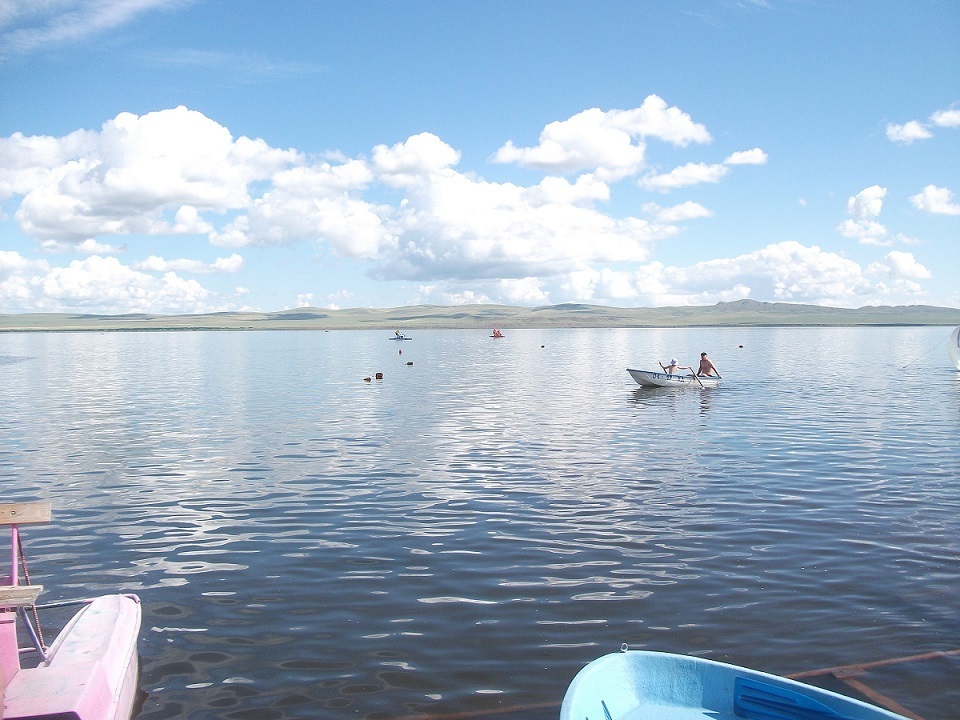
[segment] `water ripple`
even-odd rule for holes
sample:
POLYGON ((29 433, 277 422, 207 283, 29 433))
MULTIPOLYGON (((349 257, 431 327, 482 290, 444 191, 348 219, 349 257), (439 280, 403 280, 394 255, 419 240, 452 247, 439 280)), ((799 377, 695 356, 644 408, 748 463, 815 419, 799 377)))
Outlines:
MULTIPOLYGON (((955 373, 902 368, 939 328, 518 331, 498 343, 471 332, 422 332, 400 358, 380 333, 145 333, 0 335, 1 390, 5 399, 0 465, 11 499, 52 499, 56 524, 25 532, 32 580, 47 585, 47 600, 119 590, 138 592, 144 600, 143 689, 149 694, 140 718, 283 718, 322 714, 375 718, 493 712, 520 706, 546 707, 541 716, 554 716, 565 686, 583 663, 621 644, 717 657, 783 673, 948 648, 960 620, 960 493, 955 470, 960 459, 960 384, 955 373), (727 380, 720 390, 657 391, 638 388, 622 369, 670 355, 692 356, 709 347, 727 380), (362 382, 378 370, 384 381, 362 382)), ((902 683, 903 702, 924 698, 944 709, 960 702, 954 686, 917 670, 902 683)))

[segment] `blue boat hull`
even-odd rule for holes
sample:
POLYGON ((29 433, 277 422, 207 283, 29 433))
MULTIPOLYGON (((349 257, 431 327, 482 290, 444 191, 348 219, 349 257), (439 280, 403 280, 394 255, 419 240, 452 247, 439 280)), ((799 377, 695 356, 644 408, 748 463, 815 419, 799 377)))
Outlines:
POLYGON ((700 658, 648 651, 622 651, 604 656, 590 663, 579 672, 568 688, 561 707, 560 720, 777 720, 906 720, 903 716, 829 691, 765 673, 700 658))

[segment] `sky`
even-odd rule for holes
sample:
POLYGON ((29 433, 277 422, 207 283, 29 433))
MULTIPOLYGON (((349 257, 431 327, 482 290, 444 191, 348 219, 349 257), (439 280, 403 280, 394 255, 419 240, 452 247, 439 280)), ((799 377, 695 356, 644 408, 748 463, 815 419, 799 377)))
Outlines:
POLYGON ((960 308, 960 4, 952 0, 648 0, 278 0, 0 0, 0 313, 181 313, 496 303, 537 307, 571 302, 624 307, 701 306, 744 299, 841 307, 923 304, 960 308))

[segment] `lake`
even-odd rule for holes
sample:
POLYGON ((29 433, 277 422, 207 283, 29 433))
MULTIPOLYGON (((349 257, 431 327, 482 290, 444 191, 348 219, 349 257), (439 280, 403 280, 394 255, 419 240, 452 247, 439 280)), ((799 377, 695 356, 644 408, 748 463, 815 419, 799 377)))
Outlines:
MULTIPOLYGON (((960 649, 960 374, 947 362, 944 327, 506 330, 502 340, 485 331, 409 330, 410 342, 390 342, 391 331, 0 333, 0 469, 4 501, 51 500, 55 523, 23 530, 32 581, 46 585, 45 601, 122 591, 142 597, 142 720, 166 718, 556 718, 565 687, 584 664, 627 643, 635 648, 685 653, 784 674, 960 649), (706 350, 725 379, 716 389, 644 389, 624 369, 653 369, 673 356, 690 365, 706 350)), ((960 655, 886 665, 864 681, 928 720, 960 718, 960 655)))

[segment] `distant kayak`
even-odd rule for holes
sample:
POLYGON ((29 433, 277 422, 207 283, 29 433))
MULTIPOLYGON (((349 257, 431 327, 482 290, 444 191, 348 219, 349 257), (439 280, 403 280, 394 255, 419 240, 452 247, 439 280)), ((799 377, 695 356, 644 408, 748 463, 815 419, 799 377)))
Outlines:
POLYGON ((762 672, 705 659, 668 653, 625 650, 606 655, 586 665, 569 685, 561 706, 560 720, 739 720, 906 720, 903 716, 860 701, 809 685, 762 672))
POLYGON ((702 376, 698 377, 691 374, 671 374, 663 372, 637 370, 628 368, 627 371, 636 382, 642 386, 649 387, 694 387, 699 388, 704 387, 717 387, 720 383, 720 378, 715 376, 702 376))
POLYGON ((389 338, 391 340, 399 341, 408 340, 412 340, 412 338, 408 336, 402 335, 398 336, 394 336, 389 338))

